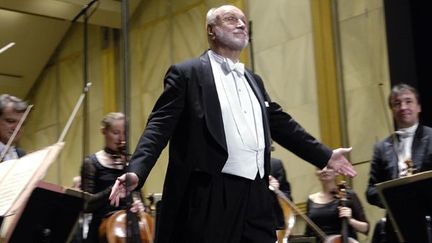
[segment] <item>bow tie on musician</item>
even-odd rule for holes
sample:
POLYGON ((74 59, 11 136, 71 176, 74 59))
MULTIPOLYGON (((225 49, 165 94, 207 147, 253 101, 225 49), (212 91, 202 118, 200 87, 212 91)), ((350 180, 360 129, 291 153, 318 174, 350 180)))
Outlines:
POLYGON ((89 225, 87 236, 84 240, 88 242, 113 242, 109 239, 116 238, 126 237, 125 221, 126 209, 133 213, 132 215, 136 234, 135 237, 141 237, 142 242, 152 242, 153 232, 153 219, 147 214, 146 209, 142 201, 139 191, 132 192, 135 196, 132 204, 130 207, 126 195, 127 192, 123 190, 120 193, 126 198, 122 200, 118 206, 111 206, 108 199, 111 187, 119 176, 123 174, 127 162, 128 156, 125 151, 125 117, 123 113, 117 112, 113 112, 106 115, 101 122, 101 132, 104 137, 104 149, 88 156, 84 159, 81 170, 81 187, 83 191, 93 194, 93 196, 87 204, 86 213, 91 213, 91 221, 89 225), (141 233, 141 225, 144 229, 141 233), (123 218, 123 223, 120 222, 123 218))

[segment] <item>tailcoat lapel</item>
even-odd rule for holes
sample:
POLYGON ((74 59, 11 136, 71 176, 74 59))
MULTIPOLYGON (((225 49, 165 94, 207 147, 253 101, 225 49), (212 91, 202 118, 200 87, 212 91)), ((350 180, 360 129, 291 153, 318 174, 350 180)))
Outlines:
POLYGON ((269 122, 266 105, 265 104, 265 98, 263 95, 263 90, 258 86, 257 82, 249 71, 245 70, 245 75, 248 82, 256 96, 260 105, 262 112, 264 129, 265 143, 266 148, 269 148, 270 146, 271 141, 270 136, 271 138, 270 131, 269 122))
POLYGON ((265 142, 265 172, 268 173, 270 172, 270 163, 269 158, 270 160, 271 137, 270 127, 269 120, 267 112, 266 102, 267 102, 264 96, 264 87, 260 88, 257 82, 251 73, 247 70, 245 70, 245 76, 248 82, 256 96, 260 105, 262 112, 264 132, 265 142))
POLYGON ((220 106, 211 66, 209 58, 206 51, 200 58, 201 66, 198 81, 201 87, 201 97, 204 110, 205 118, 207 126, 209 131, 213 136, 219 145, 226 151, 227 151, 226 139, 224 131, 221 109, 220 106))
POLYGON ((387 168, 386 170, 391 173, 391 178, 394 179, 399 177, 398 175, 399 171, 398 166, 398 160, 397 151, 394 146, 396 146, 395 145, 393 140, 391 136, 388 141, 384 143, 384 149, 385 157, 384 161, 388 162, 387 163, 387 168))
MULTIPOLYGON (((428 134, 424 133, 423 130, 423 126, 419 125, 415 134, 412 146, 412 159, 414 168, 418 170, 421 170, 423 166, 423 159, 421 158, 425 158, 427 151, 428 140, 429 138, 428 134)), ((415 171, 418 172, 420 171, 415 171)))

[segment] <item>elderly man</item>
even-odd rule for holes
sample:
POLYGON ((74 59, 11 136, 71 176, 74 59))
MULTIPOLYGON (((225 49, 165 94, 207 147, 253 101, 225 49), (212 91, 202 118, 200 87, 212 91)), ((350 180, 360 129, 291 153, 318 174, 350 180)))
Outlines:
POLYGON ((275 222, 273 217, 271 193, 268 188, 268 181, 270 170, 271 139, 305 160, 320 168, 327 166, 347 175, 353 176, 357 173, 343 155, 351 150, 342 148, 332 151, 312 137, 276 103, 271 101, 266 92, 261 78, 245 68, 239 61, 240 52, 248 45, 248 22, 243 12, 235 6, 225 5, 211 10, 207 13, 207 35, 210 49, 199 57, 170 67, 164 79, 165 89, 157 101, 130 162, 130 173, 119 177, 112 189, 110 199, 113 204, 118 203, 119 198, 124 195, 126 177, 131 188, 141 187, 145 181, 161 152, 170 140, 169 163, 165 179, 158 231, 156 237, 158 243, 171 242, 216 242, 220 243, 233 242, 275 243, 276 239, 275 222))
MULTIPOLYGON (((27 103, 16 97, 6 94, 2 94, 0 97, 0 153, 2 153, 6 145, 10 139, 16 128, 27 107, 27 103)), ((3 161, 12 159, 16 159, 23 156, 25 153, 24 151, 14 146, 19 139, 22 132, 19 130, 13 141, 11 146, 4 157, 3 161)))

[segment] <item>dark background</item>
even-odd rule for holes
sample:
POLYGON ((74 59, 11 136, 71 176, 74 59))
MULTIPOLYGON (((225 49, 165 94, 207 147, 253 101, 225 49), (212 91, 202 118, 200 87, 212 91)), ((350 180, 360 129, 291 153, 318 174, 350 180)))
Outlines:
POLYGON ((429 1, 407 0, 384 0, 385 17, 387 33, 387 39, 389 59, 389 64, 391 84, 394 85, 401 82, 409 84, 414 87, 419 91, 421 101, 422 109, 420 116, 421 123, 428 126, 432 126, 432 106, 431 102, 432 86, 432 49, 431 51, 432 39, 431 26, 432 20, 430 12, 429 1))

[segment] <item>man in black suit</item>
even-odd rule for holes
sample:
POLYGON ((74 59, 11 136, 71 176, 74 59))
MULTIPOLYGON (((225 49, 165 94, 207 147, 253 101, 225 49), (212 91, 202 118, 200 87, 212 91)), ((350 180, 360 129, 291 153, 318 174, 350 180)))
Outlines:
MULTIPOLYGON (((405 176, 413 171, 415 173, 432 169, 432 128, 419 124, 419 114, 421 111, 421 107, 418 93, 416 89, 406 84, 398 84, 392 88, 389 98, 389 105, 391 109, 396 126, 396 131, 388 137, 374 145, 374 151, 370 169, 369 180, 366 195, 368 202, 373 205, 384 208, 383 202, 380 200, 377 189, 375 185, 378 183, 394 179, 405 176)), ((395 236, 390 228, 391 224, 386 222, 387 228, 387 242, 397 242, 395 236)))
MULTIPOLYGON (((352 166, 344 156, 350 149, 340 148, 333 151, 320 143, 310 135, 276 103, 271 101, 266 92, 261 78, 244 67, 239 61, 240 52, 248 45, 248 21, 241 10, 231 5, 225 5, 211 10, 207 13, 207 35, 210 49, 199 57, 170 67, 164 79, 165 89, 157 101, 130 162, 128 181, 129 189, 142 186, 161 152, 170 140, 169 162, 165 179, 161 209, 156 239, 157 243, 172 242, 216 242, 220 243, 233 242, 275 243, 276 238, 270 191, 268 187, 268 177, 270 170, 270 157, 271 139, 317 167, 329 166, 341 173, 352 176, 356 174, 352 166)), ((122 175, 114 184, 110 197, 111 203, 117 204, 120 197, 124 196, 126 175, 122 175)))
MULTIPOLYGON (((24 113, 27 108, 27 103, 16 97, 6 94, 2 94, 0 97, 0 154, 2 154, 15 129, 16 128, 24 113)), ((22 129, 20 129, 12 142, 12 144, 9 148, 3 159, 3 161, 12 159, 16 159, 25 155, 24 151, 14 146, 21 136, 22 132, 22 129)))

